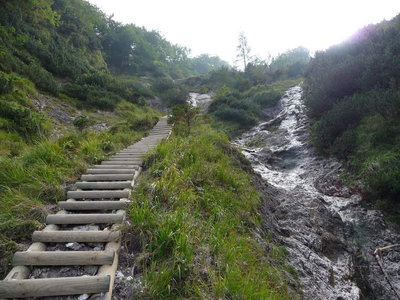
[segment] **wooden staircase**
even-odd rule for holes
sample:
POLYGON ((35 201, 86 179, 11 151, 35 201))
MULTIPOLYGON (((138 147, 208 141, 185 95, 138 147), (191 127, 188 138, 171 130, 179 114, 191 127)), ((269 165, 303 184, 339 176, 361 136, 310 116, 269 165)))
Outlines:
POLYGON ((171 127, 167 123, 167 117, 162 117, 148 136, 98 165, 93 166, 81 177, 81 181, 76 183, 77 190, 67 192, 67 200, 58 203, 60 210, 55 214, 46 216, 46 226, 43 230, 34 232, 32 236, 33 243, 26 251, 14 253, 13 262, 14 267, 0 284, 0 299, 15 298, 91 294, 90 299, 111 299, 116 271, 121 240, 120 224, 124 222, 126 214, 125 210, 130 202, 129 197, 136 178, 140 174, 143 155, 154 147, 171 133, 171 127), (32 266, 99 266, 95 276, 66 277, 30 279, 32 266), (45 251, 49 244, 56 243, 103 243, 103 251, 45 251), (94 230, 84 231, 76 230, 74 226, 83 224, 110 225, 103 230, 94 230))

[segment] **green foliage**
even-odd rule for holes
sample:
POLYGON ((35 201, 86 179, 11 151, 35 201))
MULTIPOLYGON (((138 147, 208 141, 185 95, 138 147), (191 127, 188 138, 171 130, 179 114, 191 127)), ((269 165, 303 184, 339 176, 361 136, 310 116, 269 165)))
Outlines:
POLYGON ((307 68, 310 61, 310 51, 302 46, 286 51, 288 52, 283 53, 272 59, 271 63, 269 65, 269 71, 271 78, 274 81, 302 77, 307 68))
POLYGON ((397 152, 386 152, 376 157, 372 160, 367 162, 365 168, 365 181, 367 185, 368 189, 369 196, 375 199, 383 199, 391 201, 397 201, 400 194, 400 154, 397 152))
POLYGON ((192 127, 196 117, 199 113, 199 108, 193 107, 186 103, 184 104, 177 105, 173 107, 172 108, 172 115, 170 119, 169 118, 169 122, 173 123, 175 127, 175 131, 179 133, 180 134, 186 135, 190 135, 191 133, 191 129, 192 127))
POLYGON ((392 87, 399 88, 399 65, 398 48, 400 44, 400 32, 399 28, 400 16, 398 16, 390 21, 386 21, 376 25, 370 25, 358 31, 353 37, 339 45, 334 46, 323 52, 317 52, 315 57, 312 61, 306 75, 305 98, 310 114, 318 117, 331 108, 336 102, 345 97, 357 93, 361 93, 376 88, 386 89, 392 87))
POLYGON ((398 214, 391 205, 387 205, 387 201, 393 202, 398 200, 400 195, 399 180, 399 174, 400 166, 398 152, 400 148, 400 94, 398 89, 400 72, 397 51, 400 41, 400 15, 389 21, 385 21, 376 25, 370 25, 360 30, 349 40, 339 45, 331 47, 326 51, 317 53, 311 64, 306 76, 305 89, 305 101, 310 115, 317 118, 312 131, 315 144, 320 151, 346 159, 353 180, 362 179, 364 183, 364 193, 368 199, 375 202, 379 208, 386 210, 393 214, 398 214))
POLYGON ((0 72, 0 95, 10 93, 13 89, 13 79, 7 74, 3 72, 0 72))
POLYGON ((73 124, 77 129, 81 132, 89 126, 94 124, 94 121, 90 119, 86 116, 78 116, 78 117, 74 119, 73 124))
POLYGON ((32 112, 28 109, 14 102, 7 102, 0 99, 0 122, 0 128, 5 129, 12 131, 14 130, 26 138, 31 138, 32 136, 36 136, 43 132, 43 121, 42 117, 37 114, 32 112))
POLYGON ((228 139, 197 120, 190 136, 175 134, 156 148, 156 153, 150 156, 146 163, 149 168, 134 195, 134 201, 129 213, 132 224, 131 230, 140 237, 141 253, 137 255, 145 280, 145 289, 137 296, 141 299, 217 299, 221 298, 238 299, 297 299, 289 291, 283 250, 269 241, 263 232, 260 236, 260 243, 254 238, 253 231, 261 224, 258 214, 259 196, 252 184, 251 177, 241 169, 241 156, 230 145, 228 139))
POLYGON ((221 122, 215 122, 216 126, 224 128, 226 133, 230 136, 233 136, 248 129, 253 126, 262 119, 263 115, 262 114, 263 109, 269 108, 275 106, 284 93, 289 87, 293 86, 299 82, 298 80, 287 80, 289 81, 278 82, 267 85, 263 84, 255 85, 251 87, 243 92, 240 92, 227 86, 222 87, 216 91, 209 109, 210 114, 217 118, 217 120, 221 121, 226 124, 221 124, 221 122))

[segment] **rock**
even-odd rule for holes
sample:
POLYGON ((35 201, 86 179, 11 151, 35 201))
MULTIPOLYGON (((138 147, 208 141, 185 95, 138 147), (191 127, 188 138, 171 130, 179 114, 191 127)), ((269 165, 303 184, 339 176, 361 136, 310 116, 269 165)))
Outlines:
POLYGON ((74 242, 70 243, 67 243, 65 246, 68 248, 76 251, 81 249, 82 247, 82 245, 78 243, 74 242))
POLYGON ((98 266, 84 266, 84 271, 90 275, 92 275, 92 276, 96 274, 98 269, 98 266))

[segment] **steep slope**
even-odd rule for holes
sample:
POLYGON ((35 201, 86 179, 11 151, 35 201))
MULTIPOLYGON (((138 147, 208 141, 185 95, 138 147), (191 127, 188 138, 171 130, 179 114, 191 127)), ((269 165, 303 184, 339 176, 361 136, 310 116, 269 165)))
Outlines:
POLYGON ((332 154, 346 160, 352 175, 350 179, 356 180, 361 179, 364 184, 363 189, 367 197, 392 213, 398 215, 399 210, 393 207, 400 195, 400 117, 400 15, 391 20, 368 26, 360 30, 350 39, 339 45, 334 46, 323 52, 318 52, 312 61, 306 77, 305 86, 305 101, 310 115, 316 119, 313 130, 314 143, 322 153, 332 154))

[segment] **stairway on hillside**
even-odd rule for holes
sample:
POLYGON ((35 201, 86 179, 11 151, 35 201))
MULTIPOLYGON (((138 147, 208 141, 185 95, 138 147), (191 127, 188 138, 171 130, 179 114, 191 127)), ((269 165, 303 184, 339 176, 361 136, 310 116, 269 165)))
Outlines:
POLYGON ((47 216, 45 229, 39 231, 35 231, 32 237, 33 243, 26 251, 15 253, 13 260, 14 267, 0 284, 0 298, 22 298, 52 296, 81 295, 85 294, 92 295, 84 299, 111 299, 121 240, 121 234, 119 227, 124 221, 126 214, 125 210, 129 205, 131 191, 137 177, 140 173, 144 155, 170 134, 171 126, 167 124, 167 117, 162 117, 147 137, 119 152, 100 164, 90 167, 76 184, 76 190, 67 192, 67 200, 58 203, 60 210, 55 214, 47 216))

